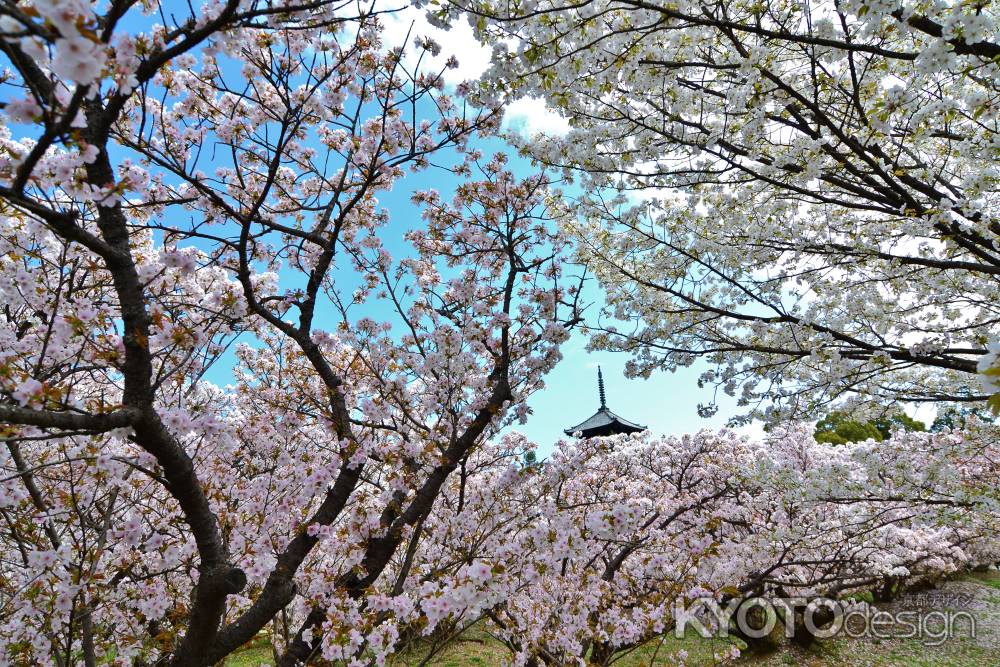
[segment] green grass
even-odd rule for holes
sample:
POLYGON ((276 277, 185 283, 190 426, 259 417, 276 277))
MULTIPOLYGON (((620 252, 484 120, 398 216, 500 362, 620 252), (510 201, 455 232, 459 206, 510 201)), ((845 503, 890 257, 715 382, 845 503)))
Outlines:
POLYGON ((225 667, 258 667, 261 665, 274 665, 274 660, 271 645, 267 638, 261 636, 252 642, 247 646, 234 653, 228 658, 223 663, 225 667))
POLYGON ((422 664, 433 665, 437 667, 462 667, 466 666, 493 667, 510 660, 510 654, 506 647, 487 633, 482 624, 477 624, 463 633, 459 639, 453 641, 424 664, 424 660, 436 647, 429 639, 416 642, 406 651, 391 658, 389 664, 393 667, 416 667, 422 664))
POLYGON ((734 639, 706 639, 692 633, 682 638, 676 638, 673 634, 669 634, 640 647, 614 663, 616 667, 645 667, 651 665, 675 665, 677 651, 684 650, 688 655, 686 662, 690 666, 715 664, 714 653, 727 651, 734 644, 743 649, 742 643, 734 639))
POLYGON ((995 589, 1000 590, 1000 571, 995 570, 991 570, 986 572, 969 572, 962 576, 962 580, 978 583, 995 589))
POLYGON ((845 599, 857 601, 861 602, 874 603, 874 597, 871 591, 861 591, 844 596, 845 599))

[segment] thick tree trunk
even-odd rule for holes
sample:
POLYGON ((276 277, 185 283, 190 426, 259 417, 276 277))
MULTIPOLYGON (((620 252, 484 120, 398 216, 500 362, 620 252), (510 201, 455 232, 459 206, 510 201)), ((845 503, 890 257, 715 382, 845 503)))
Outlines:
POLYGON ((901 592, 902 585, 899 579, 895 577, 887 577, 882 581, 881 585, 875 587, 872 591, 874 601, 879 603, 890 602, 896 599, 901 592))
MULTIPOLYGON (((803 648, 807 648, 813 645, 818 639, 815 635, 805 623, 805 613, 804 612, 796 612, 792 635, 790 639, 793 644, 803 648)), ((834 612, 830 609, 826 607, 816 609, 812 615, 813 627, 822 629, 829 625, 835 618, 834 612)))
POLYGON ((605 667, 610 664, 611 659, 614 655, 614 648, 609 642, 594 642, 589 659, 590 664, 599 667, 605 667))

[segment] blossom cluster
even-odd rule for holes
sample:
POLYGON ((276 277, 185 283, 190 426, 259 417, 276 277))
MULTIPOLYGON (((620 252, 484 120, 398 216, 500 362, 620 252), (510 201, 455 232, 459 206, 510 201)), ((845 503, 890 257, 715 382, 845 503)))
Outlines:
POLYGON ((860 411, 911 398, 986 401, 974 374, 998 315, 997 251, 1000 139, 1000 16, 995 5, 868 0, 769 3, 685 0, 656 5, 635 0, 581 4, 559 0, 514 4, 489 0, 459 0, 427 8, 439 22, 462 21, 467 10, 481 39, 495 47, 491 69, 475 89, 476 98, 492 101, 535 97, 570 121, 568 132, 516 137, 522 150, 579 183, 577 218, 569 228, 580 254, 608 294, 602 320, 594 325, 593 347, 630 353, 629 373, 638 376, 706 363, 702 382, 733 398, 746 415, 769 419, 812 418, 811 407, 836 402, 860 411))
POLYGON ((486 614, 491 632, 508 644, 517 664, 603 664, 671 630, 677 603, 708 596, 724 601, 769 594, 800 598, 833 597, 871 590, 880 594, 998 560, 995 479, 998 466, 992 428, 936 435, 899 433, 888 440, 839 445, 817 443, 805 423, 778 428, 759 442, 727 431, 705 431, 682 437, 652 437, 646 434, 560 442, 553 456, 540 465, 523 465, 524 453, 534 446, 515 434, 481 453, 465 479, 454 481, 443 510, 428 519, 428 537, 409 575, 415 584, 444 562, 469 563, 490 572, 490 585, 473 600, 463 598, 461 570, 449 589, 434 588, 434 611, 420 632, 444 635, 476 620, 489 600, 499 600, 486 614))
MULTIPOLYGON (((495 107, 469 107, 445 90, 443 75, 384 43, 380 12, 359 5, 354 13, 337 3, 195 3, 170 12, 171 26, 160 25, 147 4, 122 7, 68 0, 9 6, 0 27, 9 69, 0 83, 5 98, 0 125, 0 298, 0 413, 4 443, 0 503, 10 521, 0 543, 3 559, 0 663, 129 664, 142 658, 178 664, 215 664, 263 631, 291 662, 315 652, 350 656, 363 645, 396 646, 389 626, 345 649, 312 611, 353 620, 370 587, 407 548, 447 479, 482 443, 527 414, 526 400, 555 363, 573 315, 567 307, 561 258, 565 244, 552 219, 563 214, 545 176, 513 177, 503 157, 486 157, 469 146, 473 137, 493 135, 501 119, 495 107), (415 193, 412 220, 380 201, 412 172, 450 168, 456 193, 415 193)), ((474 566, 465 571, 469 598, 486 574, 474 566)))

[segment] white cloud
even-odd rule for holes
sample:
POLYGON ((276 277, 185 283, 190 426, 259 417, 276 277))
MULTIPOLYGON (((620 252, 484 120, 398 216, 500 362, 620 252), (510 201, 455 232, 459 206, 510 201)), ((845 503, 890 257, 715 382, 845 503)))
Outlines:
POLYGON ((429 37, 442 46, 439 56, 431 57, 429 53, 424 56, 423 67, 430 71, 442 69, 450 56, 455 56, 459 64, 457 68, 444 70, 445 85, 454 86, 464 81, 475 79, 482 75, 491 62, 491 49, 479 43, 467 22, 457 20, 448 31, 434 26, 426 20, 426 10, 408 6, 400 10, 383 16, 385 28, 382 35, 386 48, 400 46, 406 49, 407 56, 404 62, 412 66, 418 54, 412 45, 415 37, 429 37), (409 34, 409 43, 404 43, 409 34))
MULTIPOLYGON (((399 10, 383 15, 384 26, 383 41, 387 48, 401 46, 405 48, 407 55, 403 62, 412 67, 418 54, 412 45, 415 37, 429 37, 441 45, 442 49, 439 55, 428 60, 429 54, 424 55, 424 66, 428 69, 441 69, 450 56, 454 55, 459 63, 458 68, 445 70, 444 77, 447 86, 452 87, 462 82, 478 79, 490 65, 492 52, 490 48, 482 45, 475 37, 471 26, 466 21, 455 21, 449 31, 432 25, 426 20, 426 10, 408 6, 399 10)), ((516 100, 505 108, 504 128, 515 132, 527 138, 539 133, 550 136, 564 136, 570 129, 568 121, 564 116, 549 108, 541 98, 530 97, 516 100)))
POLYGON ((571 130, 568 120, 557 112, 546 106, 544 100, 534 97, 520 98, 507 106, 505 112, 504 127, 521 135, 529 138, 537 134, 552 136, 564 136, 571 130))

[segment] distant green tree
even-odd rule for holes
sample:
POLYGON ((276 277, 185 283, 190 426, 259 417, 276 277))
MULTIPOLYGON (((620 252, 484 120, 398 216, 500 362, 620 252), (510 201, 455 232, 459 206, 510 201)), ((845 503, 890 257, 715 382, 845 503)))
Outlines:
POLYGON ((832 444, 843 444, 871 439, 884 440, 884 436, 874 423, 857 421, 849 418, 843 412, 832 412, 818 421, 815 428, 814 435, 817 441, 832 444))
POLYGON ((926 424, 922 421, 914 419, 903 413, 899 413, 892 416, 879 418, 872 422, 882 435, 882 439, 888 439, 894 431, 901 430, 912 432, 924 432, 928 430, 926 424))
POLYGON ((969 418, 974 417, 983 422, 991 423, 995 422, 995 417, 988 408, 949 405, 948 407, 940 409, 929 430, 933 432, 938 432, 955 428, 964 428, 969 418))
POLYGON ((926 426, 922 421, 916 420, 902 413, 865 422, 852 419, 845 413, 839 411, 830 413, 818 421, 815 428, 814 435, 817 441, 832 444, 843 444, 871 439, 879 441, 887 439, 893 431, 899 430, 920 432, 928 430, 926 426))
POLYGON ((542 463, 537 457, 535 450, 527 450, 522 456, 522 467, 524 468, 539 467, 542 463))

